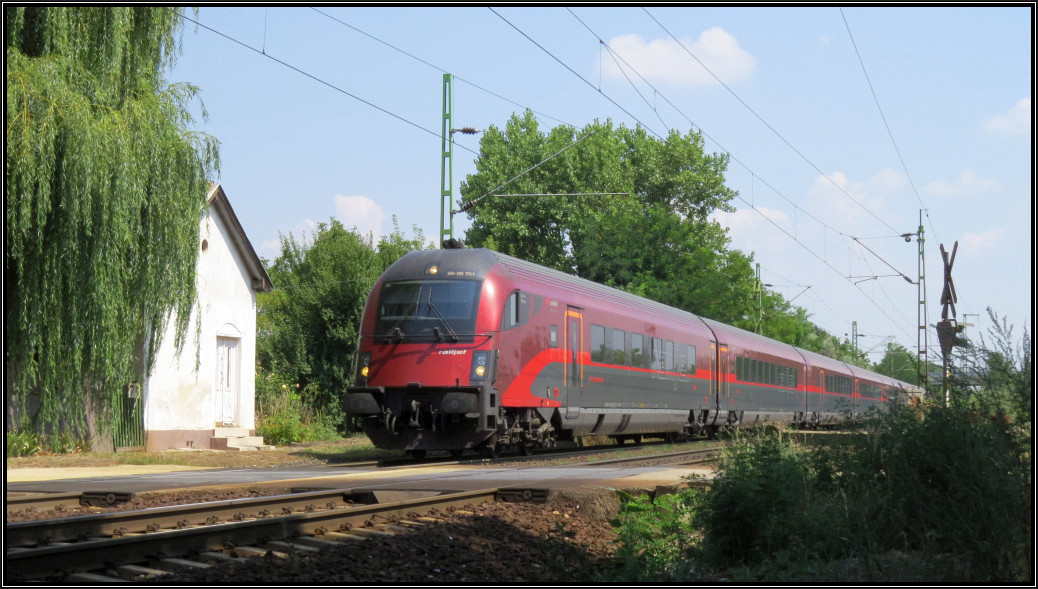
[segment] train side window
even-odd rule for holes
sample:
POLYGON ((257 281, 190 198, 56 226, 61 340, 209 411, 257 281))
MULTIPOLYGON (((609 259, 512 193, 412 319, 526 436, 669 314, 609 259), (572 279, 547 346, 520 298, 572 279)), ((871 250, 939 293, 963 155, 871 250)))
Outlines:
POLYGON ((663 350, 663 366, 666 371, 671 372, 674 370, 674 342, 665 339, 663 350))
POLYGON ((653 370, 663 370, 663 357, 662 342, 661 338, 650 338, 651 350, 651 363, 650 368, 653 370))
POLYGON ((550 341, 549 343, 551 348, 558 348, 558 329, 556 325, 550 325, 550 341))
POLYGON ((612 354, 611 363, 615 365, 627 365, 627 357, 625 346, 625 332, 614 328, 612 331, 612 354))
POLYGON ((686 373, 686 347, 679 343, 674 346, 674 371, 680 373, 686 373))
POLYGON ((521 326, 526 323, 529 315, 530 307, 530 294, 517 290, 509 295, 506 300, 502 316, 502 324, 501 329, 506 330, 521 326))
POLYGON ((687 370, 688 374, 696 374, 696 350, 695 346, 689 345, 687 348, 687 370))
POLYGON ((604 362, 606 354, 605 329, 603 326, 591 324, 591 345, 590 349, 591 359, 594 362, 604 362))
POLYGON ((646 367, 647 363, 647 357, 644 352, 643 343, 643 336, 640 334, 631 334, 631 365, 637 367, 646 367))

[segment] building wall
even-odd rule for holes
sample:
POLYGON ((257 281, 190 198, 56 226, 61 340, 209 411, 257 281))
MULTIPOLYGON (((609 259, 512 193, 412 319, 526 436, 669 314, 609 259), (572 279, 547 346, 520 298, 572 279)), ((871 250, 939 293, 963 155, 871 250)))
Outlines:
POLYGON ((230 239, 227 226, 213 208, 201 221, 197 273, 198 301, 192 313, 185 344, 179 357, 174 353, 172 320, 168 326, 151 375, 143 384, 145 444, 149 451, 183 447, 208 448, 214 426, 231 426, 255 431, 255 389, 256 293, 240 256, 230 239), (218 338, 226 344, 236 344, 236 401, 231 408, 224 407, 216 384, 222 380, 218 364, 218 338))

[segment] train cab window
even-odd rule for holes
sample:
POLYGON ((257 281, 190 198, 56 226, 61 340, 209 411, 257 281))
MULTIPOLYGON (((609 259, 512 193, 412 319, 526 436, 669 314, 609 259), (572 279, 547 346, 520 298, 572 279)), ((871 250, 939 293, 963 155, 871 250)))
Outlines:
POLYGON ((611 363, 615 365, 627 365, 627 357, 625 345, 625 332, 617 329, 612 329, 612 342, 611 363))
POLYGON ((635 367, 648 367, 648 356, 645 352, 643 342, 643 336, 640 334, 635 334, 631 333, 631 365, 635 367))
POLYGON ((530 295, 521 291, 515 290, 507 297, 502 315, 502 323, 501 327, 502 331, 518 327, 526 323, 529 315, 530 299, 530 295))
POLYGON ((549 344, 551 348, 558 348, 558 329, 556 325, 550 325, 550 340, 549 344))
POLYGON ((603 326, 591 324, 591 344, 590 348, 591 360, 594 362, 604 362, 606 357, 605 329, 603 326))
POLYGON ((696 374, 696 350, 695 346, 689 345, 687 346, 686 367, 686 372, 689 374, 696 374))
POLYGON ((381 288, 375 321, 375 332, 400 341, 414 340, 414 338, 431 338, 437 341, 447 337, 453 341, 473 342, 474 332, 481 289, 481 281, 455 280, 427 280, 423 281, 401 281, 384 283, 381 288))

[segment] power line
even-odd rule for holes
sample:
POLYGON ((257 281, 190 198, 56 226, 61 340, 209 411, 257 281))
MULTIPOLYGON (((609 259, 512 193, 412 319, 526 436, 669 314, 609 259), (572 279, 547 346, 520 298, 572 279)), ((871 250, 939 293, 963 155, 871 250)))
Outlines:
POLYGON ((900 233, 853 197, 794 146, 740 97, 697 57, 674 35, 643 6, 643 11, 669 35, 698 63, 734 97, 795 153, 817 172, 824 177, 843 194, 871 216, 896 234, 900 233))
MULTIPOLYGON (((312 10, 354 31, 388 47, 427 66, 442 73, 451 73, 444 69, 398 47, 390 43, 372 35, 342 20, 311 6, 312 10)), ((529 110, 536 115, 553 120, 559 123, 572 125, 555 117, 537 111, 529 107, 514 101, 495 92, 485 88, 452 73, 453 78, 458 81, 465 83, 488 94, 525 110, 529 110)))
POLYGON ((492 7, 488 7, 488 9, 532 43, 551 57, 570 72, 604 97, 648 131, 658 138, 663 139, 660 135, 643 123, 636 117, 599 89, 596 89, 594 85, 566 64, 540 44, 497 12, 492 7))
MULTIPOLYGON (((648 86, 653 89, 654 92, 659 95, 678 112, 687 120, 688 120, 690 124, 695 125, 687 115, 686 115, 678 108, 671 102, 650 83, 632 66, 625 60, 614 51, 608 44, 604 42, 598 34, 593 30, 571 10, 567 8, 571 15, 591 33, 606 50, 610 52, 611 55, 615 55, 614 60, 618 58, 621 61, 633 72, 648 86)), ((787 231, 776 223, 769 217, 765 215, 752 203, 747 202, 741 195, 736 197, 746 204, 752 209, 756 212, 762 217, 774 226, 781 232, 792 239, 795 242, 802 247, 809 253, 821 262, 843 278, 848 279, 842 273, 828 262, 828 260, 821 256, 820 256, 810 248, 808 247, 795 236, 794 235, 790 235, 788 231, 787 231)), ((868 300, 882 313, 895 324, 900 324, 898 321, 888 315, 884 309, 873 299, 869 296, 856 284, 848 280, 854 287, 858 289, 861 294, 868 300)), ((845 234, 842 232, 832 227, 826 223, 818 219, 805 210, 804 212, 810 217, 820 223, 825 228, 831 229, 836 233, 842 238, 853 237, 845 234)), ((773 187, 760 177, 760 181, 766 186, 772 189, 773 191, 799 210, 799 207, 779 191, 773 187)), ((751 169, 740 161, 727 150, 722 146, 718 142, 718 145, 736 161, 750 172, 751 175, 756 178, 759 178, 751 169)), ((718 78, 704 65, 703 67, 709 72, 723 85, 728 89, 726 85, 718 78)), ((657 22, 668 34, 670 34, 665 27, 661 24, 649 13, 650 18, 657 22)), ((811 165, 817 170, 831 182, 835 184, 832 179, 827 176, 823 173, 816 167, 812 164, 811 165)), ((804 156, 791 145, 787 142, 786 142, 795 152, 803 158, 804 156)), ((878 220, 889 228, 893 229, 892 228, 876 216, 877 220, 878 220)), ((708 137, 711 137, 700 127, 699 127, 702 133, 708 137)), ((762 119, 760 120, 771 129, 770 125, 767 125, 767 122, 762 119)), ((731 92, 738 100, 739 96, 735 95, 729 88, 729 92, 731 92)), ((689 50, 689 54, 693 56, 698 62, 699 60, 692 54, 689 50)), ((846 194, 841 187, 837 186, 842 191, 846 194)), ((889 265, 886 261, 881 258, 880 259, 889 265)), ((875 255, 879 258, 879 256, 873 252, 871 252, 875 255)), ((905 276, 899 271, 898 271, 900 275, 905 276)), ((756 114, 751 108, 750 110, 756 115, 756 114)), ((624 68, 620 68, 622 73, 624 68)), ((630 78, 627 78, 629 82, 630 84, 630 78)), ((786 140, 779 135, 784 141, 786 140)), ((867 208, 866 211, 871 213, 867 208)), ((773 132, 778 133, 772 129, 773 132)), ((624 74, 626 78, 626 73, 624 73, 624 74)), ((639 91, 639 97, 641 94, 639 91)), ((743 101, 744 106, 746 104, 743 101)), ((748 109, 750 107, 746 105, 748 109)), ((710 140, 713 140, 712 136, 710 140)), ((901 237, 899 234, 897 237, 901 237)), ((850 251, 849 247, 847 251, 850 251)), ((809 164, 811 163, 808 159, 809 164)), ((742 102, 740 98, 739 101, 742 102)), ((826 304, 827 308, 829 306, 826 304)), ((644 97, 641 98, 644 100, 644 97)), ((873 250, 869 250, 870 252, 873 250)), ((832 310, 830 306, 830 310, 832 310)))
POLYGON ((927 207, 923 203, 905 163, 899 148, 895 140, 876 93, 846 18, 842 6, 839 10, 858 60, 861 67, 886 130, 911 187, 919 203, 921 210, 927 211, 926 215, 936 239, 936 232, 933 227, 932 221, 929 216, 927 207))
MULTIPOLYGON (((186 16, 175 9, 170 9, 181 18, 254 52, 317 82, 367 105, 375 109, 429 134, 439 138, 441 134, 424 127, 373 103, 324 80, 301 69, 249 45, 224 33, 186 16)), ((459 144, 459 147, 477 155, 478 153, 469 148, 459 144)))

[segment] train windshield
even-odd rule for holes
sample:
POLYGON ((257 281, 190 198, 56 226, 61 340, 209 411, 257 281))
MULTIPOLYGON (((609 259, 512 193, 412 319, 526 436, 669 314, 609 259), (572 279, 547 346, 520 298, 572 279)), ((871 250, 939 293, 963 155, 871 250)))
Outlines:
POLYGON ((376 337, 390 338, 394 343, 417 341, 473 342, 482 281, 447 280, 442 281, 398 281, 383 284, 380 294, 375 327, 376 337))

